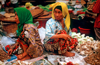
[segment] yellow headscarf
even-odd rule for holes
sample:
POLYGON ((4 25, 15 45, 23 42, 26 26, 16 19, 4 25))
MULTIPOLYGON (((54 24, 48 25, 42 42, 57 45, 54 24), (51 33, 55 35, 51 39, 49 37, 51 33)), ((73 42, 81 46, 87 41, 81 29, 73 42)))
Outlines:
POLYGON ((30 10, 33 6, 30 2, 26 2, 28 3, 25 3, 25 7, 29 7, 30 10))
POLYGON ((26 3, 25 4, 26 7, 30 7, 30 2, 28 2, 26 3))
POLYGON ((54 14, 54 10, 56 6, 61 6, 62 8, 62 13, 64 17, 66 16, 65 24, 68 30, 69 30, 70 26, 70 17, 67 6, 65 3, 61 2, 56 2, 58 3, 55 3, 49 6, 52 7, 52 18, 55 19, 54 14))

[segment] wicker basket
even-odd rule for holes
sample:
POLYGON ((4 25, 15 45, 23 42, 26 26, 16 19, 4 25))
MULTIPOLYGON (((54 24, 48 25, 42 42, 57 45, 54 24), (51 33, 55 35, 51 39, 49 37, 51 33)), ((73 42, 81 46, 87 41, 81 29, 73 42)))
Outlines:
POLYGON ((34 10, 30 10, 31 14, 32 14, 33 18, 35 18, 43 14, 43 9, 32 9, 34 10))

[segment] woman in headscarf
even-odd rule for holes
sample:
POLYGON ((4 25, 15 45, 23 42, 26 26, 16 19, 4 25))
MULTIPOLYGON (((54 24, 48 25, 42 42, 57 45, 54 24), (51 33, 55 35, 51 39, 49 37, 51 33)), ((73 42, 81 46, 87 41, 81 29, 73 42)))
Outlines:
POLYGON ((25 7, 29 10, 35 9, 34 8, 34 7, 30 2, 26 2, 25 5, 25 7))
MULTIPOLYGON (((57 53, 62 55, 70 57, 76 55, 73 53, 69 52, 69 50, 72 50, 72 47, 73 49, 77 42, 77 39, 75 43, 71 43, 70 39, 71 41, 72 39, 70 35, 71 35, 70 22, 70 18, 69 14, 68 9, 65 3, 59 2, 58 2, 56 3, 50 6, 52 6, 52 18, 47 21, 46 26, 45 36, 46 36, 44 40, 45 45, 44 43, 45 48, 47 51, 56 52, 57 50, 57 53)), ((74 39, 72 40, 74 41, 76 40, 74 39)))
POLYGON ((13 9, 15 10, 15 18, 16 22, 18 25, 18 33, 19 37, 15 44, 11 46, 9 50, 8 51, 9 56, 10 55, 17 50, 14 48, 19 48, 19 45, 22 49, 22 52, 18 53, 16 54, 18 54, 17 57, 19 60, 24 60, 37 57, 42 55, 43 51, 43 46, 41 42, 39 34, 37 29, 33 24, 33 18, 30 12, 30 11, 25 8, 21 7, 13 9))
MULTIPOLYGON (((18 30, 15 32, 17 32, 17 36, 19 36, 23 30, 23 26, 25 26, 22 24, 33 24, 33 17, 32 17, 30 13, 30 15, 26 13, 29 12, 29 11, 24 8, 17 8, 17 11, 15 7, 15 11, 19 12, 16 14, 20 14, 17 16, 21 19, 19 19, 20 23, 18 23, 18 30), (25 10, 25 11, 24 12, 24 10, 25 10)), ((15 19, 16 19, 16 18, 15 17, 15 19)), ((16 21, 16 23, 17 23, 17 22, 16 21)))

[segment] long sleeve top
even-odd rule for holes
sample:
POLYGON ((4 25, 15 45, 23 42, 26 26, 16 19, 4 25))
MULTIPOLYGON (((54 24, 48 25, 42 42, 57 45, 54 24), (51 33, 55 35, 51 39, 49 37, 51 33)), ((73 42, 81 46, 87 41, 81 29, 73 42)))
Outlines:
MULTIPOLYGON (((44 43, 46 43, 52 36, 56 34, 56 31, 61 30, 63 29, 60 22, 57 21, 51 18, 51 19, 48 20, 46 24, 45 36, 44 43)), ((71 34, 71 29, 69 29, 69 34, 67 28, 65 25, 64 29, 70 36, 71 34)), ((65 19, 63 20, 65 21, 65 19)), ((65 23, 66 22, 64 22, 64 23, 65 23)))

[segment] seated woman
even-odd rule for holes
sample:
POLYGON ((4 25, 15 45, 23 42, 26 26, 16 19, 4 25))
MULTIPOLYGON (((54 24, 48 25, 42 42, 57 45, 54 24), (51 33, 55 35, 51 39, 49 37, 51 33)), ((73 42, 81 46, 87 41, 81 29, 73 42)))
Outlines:
POLYGON ((30 2, 26 2, 28 3, 25 3, 25 7, 29 10, 35 9, 34 8, 34 7, 30 2))
POLYGON ((72 53, 67 50, 72 50, 72 49, 76 44, 77 46, 77 41, 74 43, 70 43, 71 41, 69 40, 74 39, 69 35, 71 35, 70 24, 70 18, 69 14, 68 9, 65 3, 59 2, 55 3, 52 7, 52 18, 47 21, 46 26, 45 36, 46 36, 44 40, 45 45, 44 43, 44 45, 46 50, 49 51, 53 52, 57 51, 57 53, 65 56, 70 57, 75 55, 75 53, 72 53), (64 18, 65 17, 67 18, 64 18))
POLYGON ((17 23, 19 27, 18 30, 21 30, 22 27, 23 31, 20 33, 22 34, 18 33, 20 34, 18 39, 14 45, 10 46, 10 50, 9 48, 8 53, 10 56, 15 50, 15 48, 18 48, 20 46, 22 49, 24 51, 19 53, 21 54, 17 54, 17 58, 20 60, 24 60, 37 57, 42 55, 43 51, 43 46, 41 42, 39 34, 37 29, 33 24, 33 18, 30 12, 30 11, 25 8, 21 7, 13 9, 15 10, 15 17, 16 23, 17 23))

